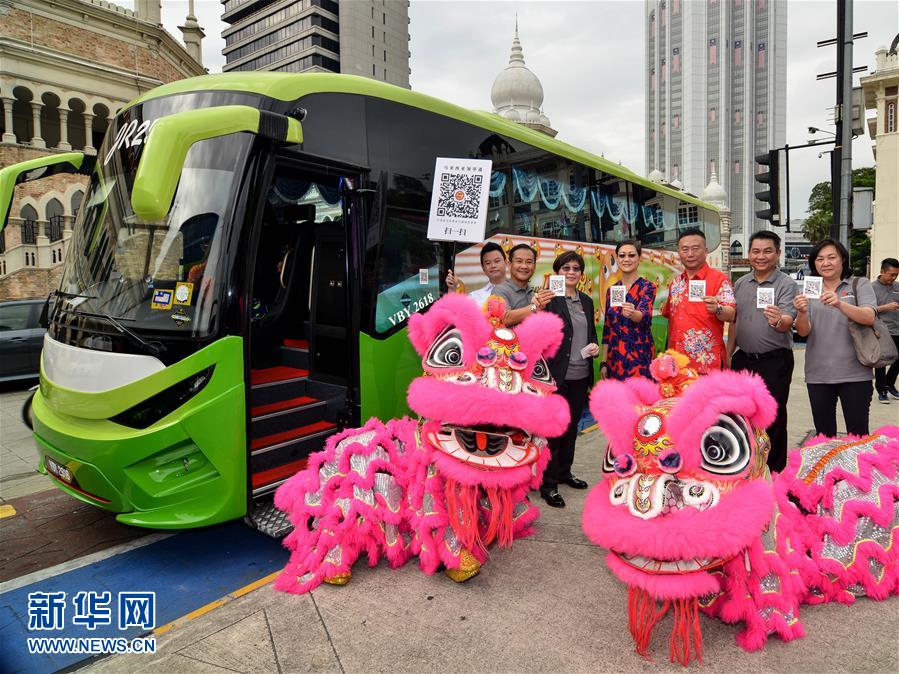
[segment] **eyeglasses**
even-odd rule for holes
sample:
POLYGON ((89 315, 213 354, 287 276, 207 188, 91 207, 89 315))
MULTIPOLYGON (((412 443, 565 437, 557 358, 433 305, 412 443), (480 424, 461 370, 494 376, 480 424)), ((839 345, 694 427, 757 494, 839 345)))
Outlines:
POLYGON ((617 256, 620 258, 635 258, 639 257, 637 253, 619 253, 617 256))
POLYGON ((563 274, 572 273, 577 273, 579 274, 583 272, 580 267, 576 266, 569 266, 567 265, 560 268, 560 270, 563 274))

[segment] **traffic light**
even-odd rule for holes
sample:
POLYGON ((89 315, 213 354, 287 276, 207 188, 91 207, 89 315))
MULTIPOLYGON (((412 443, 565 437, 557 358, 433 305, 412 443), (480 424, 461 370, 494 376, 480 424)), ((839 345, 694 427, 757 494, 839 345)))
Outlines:
POLYGON ((759 169, 756 174, 755 179, 761 191, 755 192, 755 198, 764 203, 767 207, 755 212, 757 217, 780 227, 779 176, 779 161, 778 150, 772 150, 766 153, 757 155, 755 159, 759 169))

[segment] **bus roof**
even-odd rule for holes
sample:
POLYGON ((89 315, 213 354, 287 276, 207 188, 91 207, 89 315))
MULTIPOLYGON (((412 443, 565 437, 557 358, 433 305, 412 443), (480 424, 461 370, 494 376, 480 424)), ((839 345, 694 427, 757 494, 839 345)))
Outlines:
POLYGON ((324 73, 289 73, 242 71, 195 77, 176 81, 157 87, 130 102, 124 109, 155 98, 198 91, 239 91, 253 93, 283 101, 292 101, 312 93, 345 93, 375 97, 427 110, 495 132, 501 133, 534 146, 688 202, 713 210, 719 210, 713 205, 702 201, 697 197, 651 181, 621 165, 491 113, 467 109, 431 96, 372 79, 351 75, 324 73))

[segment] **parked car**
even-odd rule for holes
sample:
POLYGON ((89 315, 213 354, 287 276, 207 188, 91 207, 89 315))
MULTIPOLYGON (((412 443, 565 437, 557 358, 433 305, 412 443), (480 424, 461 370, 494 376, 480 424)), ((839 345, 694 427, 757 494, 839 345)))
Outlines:
POLYGON ((24 379, 33 379, 39 376, 41 351, 46 330, 38 322, 46 299, 25 299, 0 302, 0 382, 24 379))

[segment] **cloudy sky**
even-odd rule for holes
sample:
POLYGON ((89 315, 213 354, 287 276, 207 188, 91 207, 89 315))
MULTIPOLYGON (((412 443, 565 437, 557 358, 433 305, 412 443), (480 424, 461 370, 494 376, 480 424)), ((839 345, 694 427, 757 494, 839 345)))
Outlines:
MULTIPOLYGON (((527 66, 541 79, 545 93, 544 108, 560 138, 644 173, 643 0, 546 1, 410 0, 412 88, 477 110, 491 108, 489 93, 494 78, 508 62, 516 12, 527 66)), ((835 36, 836 4, 833 0, 790 0, 788 9, 787 144, 799 145, 809 141, 807 126, 831 128, 832 108, 835 104, 835 80, 816 81, 816 74, 835 70, 835 47, 816 48, 816 41, 835 36)), ((870 37, 857 41, 853 64, 874 67, 874 49, 889 44, 899 29, 899 3, 894 0, 855 0, 854 5, 854 32, 868 31, 870 37)), ((791 216, 796 219, 804 214, 812 185, 829 178, 829 157, 808 149, 791 153, 791 216)), ((196 0, 196 14, 207 35, 204 45, 204 63, 211 72, 219 72, 224 63, 220 0, 196 0)), ((178 37, 177 27, 187 13, 187 1, 163 0, 163 23, 178 37)), ((853 166, 873 166, 870 138, 864 135, 853 143, 853 166)))

